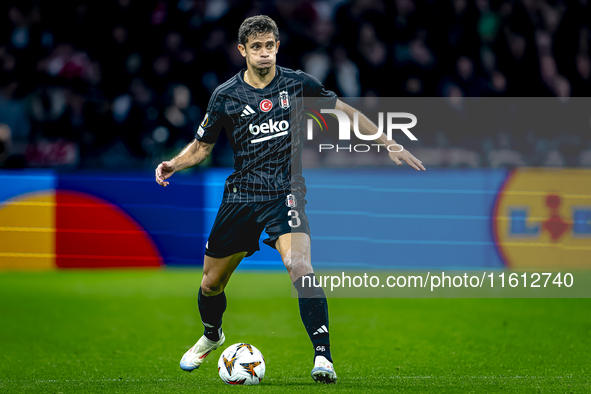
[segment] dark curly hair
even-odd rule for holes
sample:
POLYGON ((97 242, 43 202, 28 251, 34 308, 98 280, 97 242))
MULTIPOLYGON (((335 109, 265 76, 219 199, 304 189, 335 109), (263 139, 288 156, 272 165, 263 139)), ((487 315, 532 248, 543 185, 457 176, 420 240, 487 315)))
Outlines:
POLYGON ((279 39, 279 33, 278 28, 275 22, 269 17, 265 15, 259 15, 247 18, 241 25, 238 32, 238 38, 239 44, 246 45, 249 37, 260 34, 273 33, 276 41, 280 40, 279 39))

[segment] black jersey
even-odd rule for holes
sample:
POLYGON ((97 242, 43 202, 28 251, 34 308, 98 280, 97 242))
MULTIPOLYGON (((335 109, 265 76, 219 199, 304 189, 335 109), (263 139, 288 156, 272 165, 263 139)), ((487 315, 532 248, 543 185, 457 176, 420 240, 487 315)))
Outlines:
POLYGON ((277 66, 275 77, 264 89, 256 89, 243 81, 244 69, 214 91, 209 103, 205 117, 196 134, 196 139, 208 143, 215 143, 222 128, 224 127, 234 153, 234 172, 226 179, 223 202, 259 202, 272 200, 293 193, 305 195, 306 190, 301 170, 301 155, 304 131, 304 109, 335 108, 337 94, 328 90, 315 78, 301 71, 297 71, 277 66))

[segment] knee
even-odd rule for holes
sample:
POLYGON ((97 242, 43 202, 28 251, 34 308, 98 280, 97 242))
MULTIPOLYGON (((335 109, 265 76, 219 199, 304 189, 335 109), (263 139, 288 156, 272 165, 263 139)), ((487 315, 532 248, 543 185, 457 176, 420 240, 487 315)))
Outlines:
POLYGON ((290 249, 284 257, 284 264, 290 276, 295 276, 296 278, 309 273, 312 272, 311 262, 308 253, 297 251, 290 249))
POLYGON ((201 283, 201 291, 203 295, 208 296, 214 296, 219 294, 223 292, 224 288, 223 284, 217 281, 213 281, 208 279, 209 278, 204 277, 201 283))

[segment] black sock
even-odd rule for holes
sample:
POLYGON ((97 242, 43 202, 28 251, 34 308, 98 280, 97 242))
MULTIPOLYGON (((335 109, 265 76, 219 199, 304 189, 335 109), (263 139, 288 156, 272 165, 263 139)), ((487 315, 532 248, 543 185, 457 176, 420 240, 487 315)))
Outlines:
POLYGON ((306 330, 314 346, 315 356, 322 355, 332 363, 330 349, 330 339, 328 330, 329 324, 327 303, 324 291, 320 286, 316 287, 314 284, 319 285, 316 280, 314 274, 308 274, 299 278, 294 282, 294 286, 298 292, 300 315, 306 330))
POLYGON ((204 328, 204 335, 209 339, 213 341, 219 341, 221 333, 222 316, 226 308, 226 297, 224 292, 214 296, 205 296, 202 291, 200 286, 198 296, 198 306, 204 328))

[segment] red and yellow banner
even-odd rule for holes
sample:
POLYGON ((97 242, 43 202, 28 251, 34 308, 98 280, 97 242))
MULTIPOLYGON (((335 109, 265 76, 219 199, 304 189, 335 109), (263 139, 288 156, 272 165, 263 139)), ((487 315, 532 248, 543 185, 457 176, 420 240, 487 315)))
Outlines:
POLYGON ((0 269, 32 269, 37 270, 57 268, 101 268, 124 267, 159 267, 162 263, 162 259, 150 236, 133 218, 116 206, 95 196, 79 192, 63 190, 50 190, 19 195, 0 204, 0 269))

